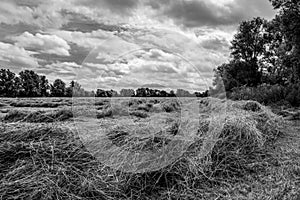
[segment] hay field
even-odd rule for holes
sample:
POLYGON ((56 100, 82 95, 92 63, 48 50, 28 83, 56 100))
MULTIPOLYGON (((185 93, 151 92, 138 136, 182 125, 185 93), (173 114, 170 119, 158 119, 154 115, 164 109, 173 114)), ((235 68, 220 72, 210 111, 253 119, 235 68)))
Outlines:
POLYGON ((0 199, 146 199, 274 199, 300 200, 300 127, 298 122, 288 122, 257 102, 249 101, 234 102, 207 98, 203 99, 149 98, 121 98, 117 99, 85 98, 72 99, 68 98, 0 99, 0 199))

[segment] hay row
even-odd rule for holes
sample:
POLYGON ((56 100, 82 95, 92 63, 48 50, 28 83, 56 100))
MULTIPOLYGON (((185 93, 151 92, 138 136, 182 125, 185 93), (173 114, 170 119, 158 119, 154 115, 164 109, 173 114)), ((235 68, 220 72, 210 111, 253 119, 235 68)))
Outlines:
POLYGON ((20 122, 39 123, 46 122, 48 123, 61 121, 65 121, 73 117, 73 114, 71 110, 65 110, 51 111, 45 112, 47 111, 41 111, 29 112, 25 111, 13 110, 4 116, 3 121, 6 122, 20 122))

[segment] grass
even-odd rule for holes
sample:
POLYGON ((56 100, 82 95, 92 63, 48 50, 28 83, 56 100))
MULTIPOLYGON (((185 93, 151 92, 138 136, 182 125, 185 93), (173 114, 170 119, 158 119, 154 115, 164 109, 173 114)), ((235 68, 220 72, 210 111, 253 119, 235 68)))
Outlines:
POLYGON ((4 122, 24 122, 37 123, 48 122, 48 123, 52 122, 63 121, 67 120, 73 117, 73 114, 71 110, 67 110, 49 111, 48 112, 44 111, 38 111, 32 112, 16 110, 13 110, 9 112, 3 119, 4 122))
MULTIPOLYGON (((185 153, 173 161, 154 171, 141 171, 137 173, 131 173, 107 167, 93 156, 79 138, 76 131, 58 123, 53 124, 43 123, 32 124, 24 123, 11 124, 2 122, 0 129, 0 199, 146 199, 275 199, 297 200, 300 196, 300 137, 295 134, 300 130, 286 128, 291 126, 265 107, 256 102, 250 101, 233 102, 229 101, 227 105, 227 112, 223 114, 225 118, 224 125, 221 131, 209 138, 211 120, 219 120, 211 115, 200 121, 198 134, 185 153), (205 144, 212 144, 207 153, 202 152, 205 144)), ((115 145, 122 148, 126 147, 135 152, 158 152, 173 141, 173 137, 180 135, 180 124, 175 111, 168 113, 165 109, 163 113, 152 115, 150 111, 136 109, 151 116, 139 121, 135 124, 120 124, 110 127, 106 138, 115 145), (145 125, 149 119, 157 119, 153 127, 145 125), (146 137, 139 137, 135 134, 141 134, 146 137), (155 135, 148 134, 155 130, 155 135), (160 127, 165 127, 161 132, 160 127)), ((175 103, 168 100, 166 104, 179 110, 175 103)), ((201 102, 209 106, 209 98, 201 102)), ((138 104, 146 106, 147 102, 142 102, 138 104)), ((139 108, 132 103, 131 108, 139 108)))

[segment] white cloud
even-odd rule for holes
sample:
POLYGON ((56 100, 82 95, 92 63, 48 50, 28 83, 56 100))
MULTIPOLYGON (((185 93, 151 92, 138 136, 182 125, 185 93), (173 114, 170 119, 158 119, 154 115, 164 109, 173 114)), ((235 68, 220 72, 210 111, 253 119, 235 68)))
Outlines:
POLYGON ((13 37, 12 38, 16 43, 16 45, 21 47, 28 48, 35 50, 41 53, 53 54, 61 56, 67 56, 71 55, 69 53, 70 47, 66 41, 59 37, 55 35, 45 35, 38 33, 34 35, 28 32, 24 32, 23 34, 19 36, 13 37))
POLYGON ((74 43, 80 46, 85 48, 92 49, 100 45, 108 39, 112 38, 113 37, 113 33, 109 32, 106 32, 102 30, 93 31, 88 33, 84 33, 79 31, 65 31, 60 30, 56 31, 50 32, 51 33, 62 38, 67 41, 70 42, 74 43))
POLYGON ((27 51, 21 47, 15 46, 11 44, 0 42, 0 60, 4 63, 10 66, 29 67, 37 67, 38 65, 38 63, 36 59, 32 56, 34 53, 35 52, 27 51))
POLYGON ((71 7, 71 1, 59 1, 55 0, 43 1, 29 1, 5 0, 0 1, 0 22, 8 24, 16 24, 21 23, 33 25, 37 26, 43 29, 54 28, 59 28, 63 24, 67 22, 67 18, 63 17, 61 12, 62 8, 66 8, 71 7))

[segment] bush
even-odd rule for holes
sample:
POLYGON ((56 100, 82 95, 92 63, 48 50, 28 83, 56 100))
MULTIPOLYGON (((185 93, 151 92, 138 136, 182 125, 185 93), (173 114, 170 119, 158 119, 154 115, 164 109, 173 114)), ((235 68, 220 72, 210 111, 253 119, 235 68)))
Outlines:
POLYGON ((286 105, 290 104, 292 106, 300 106, 300 84, 295 84, 285 87, 281 85, 272 85, 262 84, 264 85, 260 85, 257 87, 247 87, 243 86, 243 87, 234 88, 232 92, 228 95, 230 99, 237 100, 253 100, 261 103, 265 105, 274 105, 272 104, 286 105))

